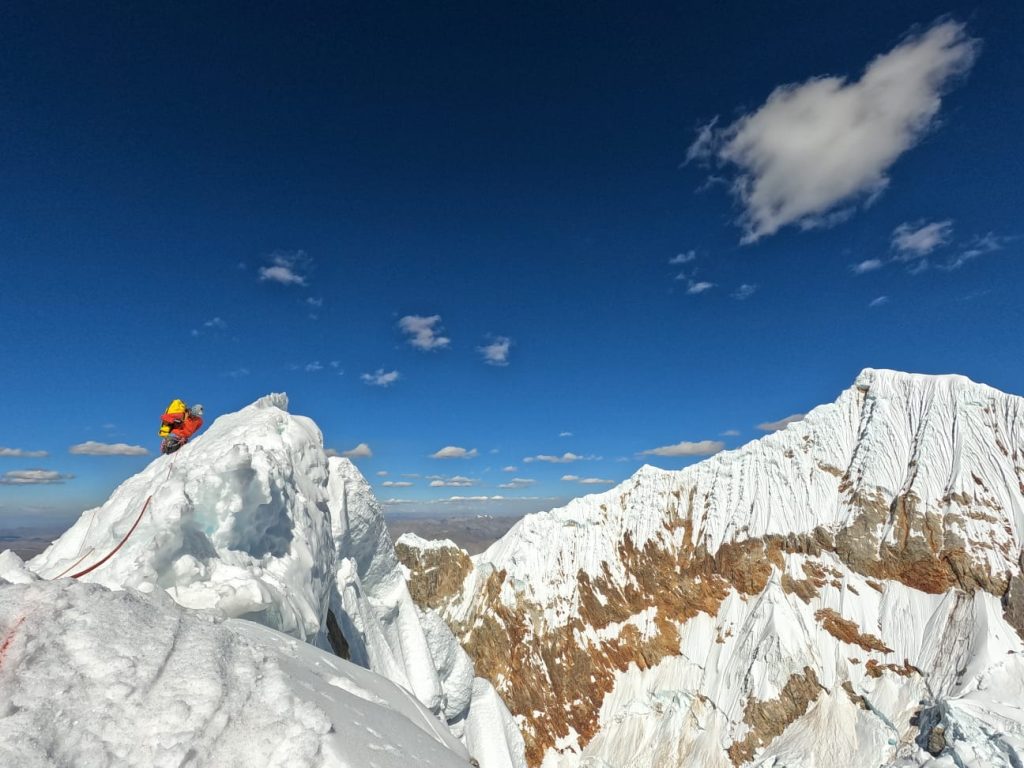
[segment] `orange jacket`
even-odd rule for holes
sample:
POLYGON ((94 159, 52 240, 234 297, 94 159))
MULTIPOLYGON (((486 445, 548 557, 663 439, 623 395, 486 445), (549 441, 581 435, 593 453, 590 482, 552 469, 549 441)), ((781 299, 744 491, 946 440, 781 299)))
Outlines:
POLYGON ((202 418, 186 414, 183 422, 181 426, 171 430, 171 433, 177 435, 183 442, 189 438, 200 429, 203 423, 202 418))

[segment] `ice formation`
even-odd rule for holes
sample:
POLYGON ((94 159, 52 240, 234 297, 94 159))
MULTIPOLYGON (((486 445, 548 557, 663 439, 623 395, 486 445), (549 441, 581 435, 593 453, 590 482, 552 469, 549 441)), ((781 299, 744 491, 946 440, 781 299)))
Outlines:
MULTIPOLYGON (((350 460, 325 457, 320 431, 311 419, 289 414, 285 395, 270 395, 235 413, 224 415, 177 453, 156 459, 141 473, 123 483, 102 507, 85 512, 74 526, 24 568, 13 554, 0 555, 0 577, 12 582, 55 580, 45 589, 74 593, 84 615, 89 602, 111 600, 103 590, 80 592, 84 583, 132 593, 136 611, 164 612, 169 600, 202 613, 194 621, 215 621, 261 646, 288 650, 287 679, 296 683, 290 695, 322 708, 335 732, 342 732, 330 713, 344 710, 346 693, 368 687, 317 682, 349 668, 329 651, 336 647, 354 662, 391 681, 417 700, 414 709, 390 692, 383 705, 406 715, 424 706, 435 722, 448 724, 446 732, 479 750, 480 768, 523 768, 523 744, 507 737, 514 722, 487 682, 473 678, 472 665, 445 624, 412 603, 373 492, 350 460)), ((392 764, 367 762, 323 746, 309 765, 392 764)), ((184 713, 183 736, 213 726, 184 713)), ((204 688, 209 665, 196 663, 196 676, 181 683, 204 688)), ((86 631, 92 622, 79 622, 82 647, 97 647, 86 631)), ((237 682, 232 671, 217 667, 228 689, 237 682)), ((220 655, 209 663, 234 665, 234 657, 220 655)), ((88 665, 87 651, 64 660, 88 665)), ((387 752, 390 734, 382 731, 376 741, 387 752)), ((101 712, 101 717, 117 718, 117 707, 101 712)), ((193 621, 192 613, 176 611, 181 621, 193 621)), ((134 686, 130 663, 124 685, 134 686)), ((249 697, 245 706, 263 706, 258 699, 249 697)), ((408 761, 414 753, 395 748, 408 761)), ((9 596, 15 587, 5 586, 0 592, 9 596)), ((0 619, 0 632, 12 629, 0 619)), ((393 721, 381 715, 382 726, 393 721)), ((110 721, 96 727, 114 728, 110 721)))

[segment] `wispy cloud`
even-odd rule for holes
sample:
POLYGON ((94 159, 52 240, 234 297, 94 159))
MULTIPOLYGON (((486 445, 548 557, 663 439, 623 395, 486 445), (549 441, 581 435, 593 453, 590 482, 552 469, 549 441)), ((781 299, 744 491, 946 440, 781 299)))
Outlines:
POLYGON ((696 282, 692 280, 688 280, 687 294, 692 295, 700 294, 709 290, 715 287, 714 283, 703 281, 696 282))
POLYGON ((587 461, 600 460, 600 457, 592 456, 583 456, 570 452, 566 452, 560 456, 554 455, 539 455, 526 457, 522 460, 526 463, 540 462, 547 463, 570 463, 578 461, 587 461))
POLYGON ((569 482, 575 482, 584 485, 614 485, 616 481, 612 480, 593 477, 586 478, 568 474, 561 477, 562 481, 569 482))
POLYGON ((213 330, 226 330, 228 326, 226 321, 219 317, 214 317, 204 323, 204 327, 213 330))
POLYGON ((771 432, 777 431, 785 428, 790 424, 801 421, 807 415, 802 413, 797 413, 777 421, 758 424, 757 428, 762 431, 771 432))
POLYGON ((701 456, 712 455, 724 449, 726 445, 721 441, 704 440, 695 442, 683 441, 679 443, 641 451, 639 455, 652 455, 666 457, 693 456, 701 456))
POLYGON ((880 269, 883 265, 883 262, 879 259, 875 258, 865 260, 850 266, 851 271, 856 275, 860 275, 880 269))
POLYGON ((736 437, 741 435, 740 431, 733 429, 722 431, 721 435, 727 437, 736 437))
POLYGON ((324 366, 318 361, 314 361, 304 366, 304 369, 307 372, 318 372, 324 369, 324 366))
POLYGON ((944 263, 937 265, 940 270, 949 271, 958 269, 967 263, 979 257, 1002 249, 1012 238, 997 235, 990 232, 983 236, 976 237, 958 253, 951 257, 944 263))
POLYGON ((953 234, 952 219, 936 222, 926 223, 921 221, 913 223, 903 223, 894 229, 891 239, 891 245, 897 260, 906 261, 917 259, 926 256, 936 249, 948 243, 953 234))
POLYGON ((0 447, 0 457, 27 458, 38 458, 48 456, 48 452, 44 450, 27 450, 16 448, 0 447))
POLYGON ((376 472, 376 475, 380 477, 384 477, 388 476, 389 472, 385 470, 380 470, 376 472))
POLYGON ((462 447, 456 446, 445 446, 429 456, 430 458, 437 459, 467 459, 474 458, 478 455, 478 451, 474 448, 468 450, 462 447))
POLYGON ((689 263, 693 261, 697 258, 696 250, 691 250, 683 253, 679 253, 669 260, 669 265, 680 265, 689 263))
POLYGON ((367 443, 359 443, 353 448, 342 452, 342 457, 353 458, 369 458, 373 456, 373 452, 367 443))
POLYGON ((573 437, 573 433, 569 431, 564 431, 559 433, 559 437, 565 438, 572 437, 573 437))
POLYGON ((755 284, 741 284, 731 295, 731 297, 740 301, 744 301, 752 296, 758 290, 758 286, 755 284))
POLYGON ((510 347, 512 343, 508 337, 498 336, 490 343, 477 348, 483 358, 485 363, 496 366, 507 366, 510 347))
POLYGON ((385 481, 381 483, 381 487, 396 488, 405 488, 414 486, 414 483, 409 481, 385 481))
POLYGON ((702 127, 687 154, 688 160, 713 160, 732 171, 732 191, 744 210, 741 217, 745 243, 754 242, 792 223, 805 228, 831 225, 849 216, 858 202, 874 200, 889 184, 888 170, 933 127, 944 93, 957 77, 970 69, 979 51, 979 42, 967 37, 964 25, 948 19, 910 36, 894 48, 870 62, 859 80, 851 82, 840 76, 822 76, 776 88, 761 107, 720 129, 713 122, 702 127))
POLYGON ((503 468, 502 471, 505 472, 509 473, 513 473, 518 471, 518 467, 509 465, 503 468))
POLYGON ((382 368, 373 373, 362 373, 361 380, 365 383, 372 386, 385 387, 389 386, 399 379, 400 375, 397 370, 386 372, 382 368))
POLYGON ((88 441, 83 443, 72 445, 69 449, 70 454, 100 456, 142 456, 150 453, 147 449, 141 446, 122 443, 104 443, 93 441, 88 441))
POLYGON ((408 335, 408 343, 415 348, 426 351, 444 348, 450 345, 450 339, 442 335, 441 319, 440 315, 427 316, 410 315, 402 317, 399 321, 399 328, 408 335))
POLYGON ((869 308, 874 308, 882 306, 889 303, 889 297, 884 295, 878 297, 873 300, 868 304, 869 308))
POLYGON ((305 302, 308 306, 314 309, 322 308, 324 303, 324 299, 319 297, 307 297, 305 302))
POLYGON ((284 285, 297 285, 304 286, 308 283, 306 277, 302 272, 310 261, 303 250, 291 252, 278 251, 270 255, 270 265, 261 267, 258 271, 260 281, 275 282, 284 285))
POLYGON ((535 484, 537 482, 533 479, 521 478, 516 477, 507 482, 499 484, 498 487, 502 489, 521 489, 529 487, 535 484))
POLYGON ((477 484, 480 481, 465 476, 457 475, 451 477, 431 476, 429 485, 434 488, 441 487, 470 487, 477 484))
POLYGON ((250 375, 250 370, 244 367, 240 367, 242 368, 235 369, 224 374, 226 376, 232 378, 238 378, 250 375))
POLYGON ((18 470, 10 471, 0 474, 0 485, 30 485, 61 484, 68 480, 73 479, 75 475, 48 470, 34 469, 36 470, 18 470))

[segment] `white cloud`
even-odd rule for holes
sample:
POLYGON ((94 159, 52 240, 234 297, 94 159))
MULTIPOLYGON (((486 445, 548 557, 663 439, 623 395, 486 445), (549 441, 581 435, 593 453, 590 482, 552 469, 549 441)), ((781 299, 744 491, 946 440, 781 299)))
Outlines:
POLYGON ((36 451, 3 447, 0 447, 0 457, 31 458, 38 458, 48 456, 48 452, 44 450, 36 450, 36 451))
POLYGON ((502 469, 503 472, 512 473, 516 472, 518 471, 518 467, 514 466, 507 466, 502 469))
POLYGON ((218 316, 209 320, 204 323, 204 327, 216 330, 226 330, 228 326, 226 322, 218 316))
POLYGON ((319 298, 309 297, 304 301, 307 305, 315 309, 318 309, 322 307, 324 303, 324 298, 319 298))
POLYGON ((949 271, 958 269, 971 260, 995 251, 1001 250, 1011 238, 998 236, 991 232, 983 236, 976 237, 959 253, 949 258, 945 263, 937 265, 940 270, 949 271))
POLYGON ((407 481, 385 481, 381 483, 381 487, 405 488, 414 486, 414 483, 407 481))
POLYGON ((250 375, 249 369, 243 367, 228 372, 224 375, 231 378, 239 378, 250 375))
POLYGON ((807 415, 802 413, 797 413, 775 422, 769 422, 758 424, 757 428, 763 431, 772 432, 783 429, 790 424, 800 421, 807 415))
POLYGON ((880 269, 883 265, 883 262, 879 259, 868 259, 852 265, 849 267, 854 274, 859 275, 880 269))
POLYGON ((48 470, 15 470, 3 473, 0 477, 0 485, 26 485, 59 484, 75 477, 71 474, 66 474, 48 470))
POLYGON ((876 298, 869 303, 869 308, 873 308, 885 305, 889 302, 889 297, 884 295, 876 298))
POLYGON ((141 446, 122 443, 107 444, 94 441, 88 441, 83 443, 74 445, 69 448, 70 453, 78 455, 107 456, 142 456, 150 453, 147 449, 141 446))
POLYGON ((731 294, 732 298, 741 301, 743 301, 749 298, 757 291, 759 286, 755 284, 742 284, 731 294))
POLYGON ((399 322, 400 329, 409 336, 408 341, 411 346, 424 351, 443 348, 449 345, 450 339, 442 335, 441 320, 440 315, 427 316, 409 315, 401 318, 399 322))
POLYGON ((502 489, 520 489, 528 487, 536 483, 536 481, 532 479, 522 478, 514 478, 507 482, 499 484, 498 487, 502 489))
POLYGON ((690 250, 690 251, 678 254, 668 261, 669 265, 680 265, 688 263, 696 259, 697 255, 695 250, 690 250))
POLYGON ((599 460, 599 457, 578 455, 571 452, 565 452, 562 456, 552 455, 539 455, 523 458, 524 463, 542 462, 549 463, 570 463, 583 460, 588 461, 595 460, 599 460))
POLYGON ((896 254, 896 259, 900 261, 911 261, 928 255, 937 248, 947 244, 951 239, 953 231, 951 220, 930 223, 918 222, 913 224, 903 223, 892 232, 891 245, 896 254))
POLYGON ((736 437, 741 435, 740 431, 733 429, 729 429, 721 433, 722 436, 731 437, 736 437))
POLYGON ((702 127, 686 158, 711 159, 733 169, 732 191, 744 209, 741 218, 745 244, 756 241, 793 222, 805 228, 833 224, 851 214, 857 201, 874 199, 889 185, 888 169, 932 127, 944 94, 956 76, 968 72, 977 55, 980 42, 967 37, 964 25, 950 20, 932 25, 922 33, 909 35, 901 44, 870 62, 859 80, 852 82, 841 76, 822 76, 776 88, 761 107, 720 130, 713 123, 702 127))
POLYGON ((563 475, 561 479, 567 482, 575 482, 584 485, 612 485, 616 482, 614 480, 597 478, 585 478, 574 475, 563 475))
POLYGON ((692 295, 696 295, 702 293, 716 286, 714 283, 704 281, 696 282, 689 280, 687 291, 687 294, 692 295))
POLYGON ((306 285, 306 278, 300 271, 308 261, 305 252, 300 250, 295 252, 276 252, 270 256, 271 265, 262 267, 258 271, 260 281, 268 281, 286 285, 306 285))
POLYGON ((474 458, 478 455, 478 451, 474 448, 469 450, 456 446, 445 446, 429 456, 430 458, 439 459, 449 459, 456 458, 465 459, 474 458))
POLYGON ((376 472, 376 475, 380 477, 384 477, 388 476, 389 472, 385 470, 381 470, 376 472))
POLYGON ((500 366, 504 366, 508 365, 508 358, 510 347, 512 343, 508 337, 498 336, 491 343, 477 348, 482 355, 485 362, 490 365, 500 366))
POLYGON ((690 456, 701 456, 712 455, 724 449, 726 445, 720 441, 703 440, 696 442, 683 441, 675 444, 642 451, 640 455, 653 455, 667 457, 690 456))
POLYGON ((430 487, 469 487, 476 484, 478 480, 463 476, 456 475, 448 478, 434 476, 431 480, 430 487))
POLYGON ((573 437, 573 433, 569 431, 564 431, 560 433, 559 432, 559 437, 565 438, 569 437, 573 437))
POLYGON ((372 450, 367 443, 360 443, 353 448, 342 452, 342 457, 353 458, 369 458, 373 456, 372 450))
POLYGON ((305 366, 304 369, 307 372, 318 372, 323 370, 324 366, 318 361, 313 361, 305 366))
POLYGON ((365 373, 361 375, 361 380, 365 383, 372 386, 387 387, 399 379, 400 375, 398 371, 385 372, 382 368, 373 373, 365 373))

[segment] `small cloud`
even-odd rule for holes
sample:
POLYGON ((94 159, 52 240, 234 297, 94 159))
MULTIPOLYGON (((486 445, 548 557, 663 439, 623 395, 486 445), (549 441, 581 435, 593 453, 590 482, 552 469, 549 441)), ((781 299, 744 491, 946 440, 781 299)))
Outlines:
POLYGON ((276 252, 270 256, 271 265, 262 267, 258 271, 260 281, 275 282, 284 285, 300 285, 304 287, 307 283, 306 278, 300 271, 309 262, 305 252, 300 250, 293 252, 276 252))
POLYGON ((446 478, 435 476, 430 483, 430 487, 469 487, 476 484, 478 480, 459 475, 446 478))
POLYGON ((370 448, 367 443, 359 443, 358 445, 351 449, 342 452, 341 456, 348 458, 369 458, 373 456, 372 450, 370 448))
POLYGON ((879 259, 869 259, 850 266, 851 271, 856 275, 860 275, 880 269, 883 265, 883 262, 879 259))
POLYGON ((142 446, 117 443, 110 444, 93 441, 88 441, 83 443, 74 445, 69 448, 69 452, 76 455, 109 456, 137 456, 148 455, 149 451, 142 446))
POLYGON ((898 226, 892 233, 891 246, 895 252, 897 261, 908 261, 921 258, 949 242, 953 234, 952 219, 938 222, 926 223, 920 221, 913 224, 905 223, 898 226))
POLYGON ((409 336, 408 343, 415 348, 426 351, 448 347, 450 339, 442 335, 441 320, 440 315, 427 316, 409 315, 401 318, 399 322, 400 329, 409 336))
POLYGON ((380 477, 384 477, 388 476, 389 472, 385 470, 381 470, 376 472, 376 475, 380 477))
POLYGON ((806 414, 801 413, 797 413, 775 422, 769 422, 758 424, 757 428, 763 431, 772 432, 783 429, 790 424, 802 421, 806 414))
POLYGON ((884 295, 876 298, 869 303, 869 308, 873 308, 882 306, 889 303, 889 297, 884 295))
POLYGON ((313 361, 305 366, 304 369, 307 372, 318 372, 323 370, 324 366, 318 361, 313 361))
POLYGON ((976 237, 959 253, 949 258, 945 263, 937 265, 942 271, 952 271, 958 269, 970 261, 979 257, 995 251, 1001 250, 1011 238, 998 236, 990 232, 984 236, 976 237))
POLYGON ((740 431, 732 429, 721 432, 721 436, 730 437, 737 437, 741 435, 740 431))
POLYGON ((476 448, 468 450, 464 448, 456 446, 446 446, 430 455, 430 458, 437 459, 451 459, 455 458, 462 459, 467 459, 474 458, 479 454, 476 448))
POLYGON ((685 441, 675 444, 642 451, 639 455, 653 455, 665 457, 692 456, 701 456, 712 455, 724 449, 726 445, 720 441, 703 440, 698 442, 689 442, 685 441))
POLYGON ((399 373, 397 370, 389 372, 385 372, 382 368, 373 373, 365 373, 361 375, 361 380, 365 383, 372 386, 385 387, 389 386, 399 379, 399 373))
POLYGON ((502 489, 523 489, 535 484, 536 481, 532 479, 520 478, 514 478, 507 482, 499 484, 498 487, 502 489))
POLYGON ((66 474, 48 470, 34 469, 36 470, 18 470, 10 471, 0 474, 0 485, 34 485, 61 484, 66 481, 74 478, 74 474, 66 474))
POLYGON ((414 486, 414 482, 404 481, 385 481, 381 483, 381 487, 396 488, 405 488, 414 486))
POLYGON ((573 437, 573 433, 569 431, 564 431, 559 433, 559 437, 565 438, 569 437, 573 437))
POLYGON ((566 482, 575 482, 584 485, 615 485, 615 480, 597 478, 593 477, 585 478, 574 475, 563 475, 561 479, 566 482))
POLYGON ((716 286, 715 284, 710 282, 704 281, 696 282, 692 280, 689 280, 687 290, 687 294, 692 295, 700 294, 709 290, 716 286))
POLYGON ((244 377, 250 375, 249 369, 243 367, 241 368, 235 369, 224 374, 226 376, 232 378, 239 378, 244 377))
POLYGON ((739 301, 744 301, 749 298, 758 290, 758 286, 755 284, 741 284, 731 295, 731 297, 739 301))
POLYGON ((560 456, 554 455, 539 455, 523 458, 524 463, 542 462, 549 463, 571 463, 577 461, 584 461, 599 460, 599 457, 578 455, 571 452, 567 452, 560 456))
POLYGON ((508 337, 498 336, 489 344, 477 348, 482 355, 485 363, 496 366, 504 366, 508 365, 508 358, 510 347, 512 343, 508 337))
POLYGON ((696 250, 691 250, 684 253, 679 253, 671 259, 669 260, 668 264, 673 265, 680 265, 692 262, 697 258, 696 250))
POLYGON ((322 308, 325 299, 321 298, 308 297, 304 302, 310 307, 316 309, 322 308))
POLYGON ((0 447, 0 457, 27 458, 39 458, 48 456, 48 452, 44 450, 28 450, 4 447, 0 447))
POLYGON ((513 473, 518 471, 518 467, 509 465, 503 468, 502 471, 505 472, 509 473, 513 473))
POLYGON ((228 325, 224 320, 219 317, 214 317, 204 323, 204 327, 214 330, 218 330, 222 331, 227 329, 228 325))

